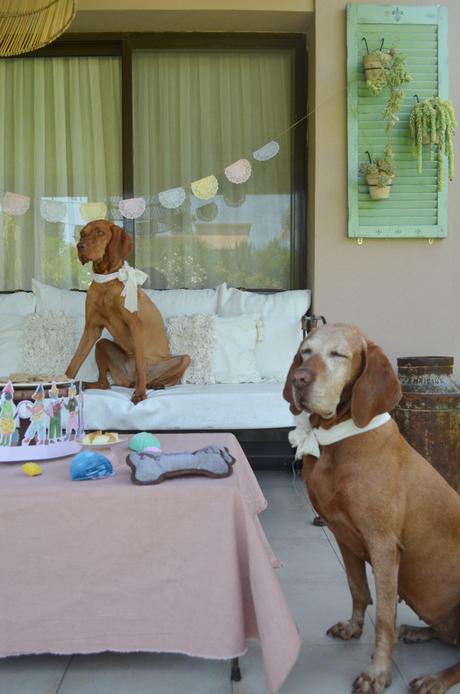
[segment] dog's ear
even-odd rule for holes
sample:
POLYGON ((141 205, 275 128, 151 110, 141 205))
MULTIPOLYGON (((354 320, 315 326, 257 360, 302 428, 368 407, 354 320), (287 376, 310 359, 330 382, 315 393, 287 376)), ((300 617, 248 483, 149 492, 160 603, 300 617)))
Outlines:
POLYGON ((118 264, 120 260, 124 260, 128 256, 131 251, 132 246, 132 242, 129 236, 124 229, 110 222, 110 226, 112 233, 112 237, 106 249, 106 255, 108 260, 109 268, 113 268, 118 264))
POLYGON ((302 361, 299 350, 295 355, 292 363, 288 372, 288 373, 283 391, 283 395, 284 399, 288 402, 290 406, 290 410, 293 415, 297 415, 301 414, 301 410, 298 410, 293 400, 292 393, 292 383, 294 371, 301 365, 302 361))
POLYGON ((377 415, 393 409, 398 403, 402 396, 401 386, 388 358, 380 347, 373 342, 367 341, 363 354, 364 368, 353 386, 351 400, 351 413, 353 421, 358 427, 364 427, 377 415))

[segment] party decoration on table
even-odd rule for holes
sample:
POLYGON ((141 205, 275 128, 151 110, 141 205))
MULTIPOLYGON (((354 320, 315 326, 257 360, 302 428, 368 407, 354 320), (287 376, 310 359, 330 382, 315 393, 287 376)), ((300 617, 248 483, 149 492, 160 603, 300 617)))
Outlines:
POLYGON ((251 176, 252 170, 250 162, 246 159, 241 159, 226 167, 224 172, 227 179, 231 182, 237 184, 241 184, 246 182, 251 176))
POLYGON ((11 192, 6 192, 3 198, 2 205, 2 209, 4 213, 14 216, 19 216, 25 214, 28 210, 31 202, 30 197, 11 192))
POLYGON ((146 206, 146 200, 142 197, 137 197, 135 198, 127 199, 119 201, 118 206, 120 213, 126 218, 131 219, 135 219, 141 216, 145 212, 146 206))
POLYGON ((183 187, 178 187, 166 190, 159 193, 158 197, 160 202, 162 206, 168 209, 172 209, 180 207, 183 203, 185 201, 186 195, 185 191, 183 187))
POLYGON ((260 148, 253 152, 253 158, 258 161, 267 161, 271 159, 277 155, 280 149, 278 142, 274 141, 270 141, 264 145, 260 148))
POLYGON ((42 198, 40 201, 40 214, 46 221, 50 222, 55 223, 63 221, 66 216, 67 212, 67 208, 65 203, 60 201, 42 198))
POLYGON ((13 401, 14 389, 10 380, 3 388, 0 397, 0 446, 10 446, 12 442, 12 438, 16 427, 16 415, 17 409, 13 401))
POLYGON ((72 381, 56 381, 48 382, 8 382, 0 385, 2 389, 0 395, 0 462, 18 462, 51 459, 75 454, 81 450, 81 444, 76 438, 84 436, 83 423, 83 395, 80 385, 77 393, 77 385, 72 381), (20 399, 25 396, 31 399, 20 399))
POLYGON ((43 473, 43 469, 37 464, 32 462, 29 462, 22 465, 21 468, 27 476, 32 477, 41 475, 43 473))
POLYGON ((87 202, 80 204, 80 214, 83 219, 87 222, 100 219, 105 219, 107 214, 107 206, 105 202, 87 202))
POLYGON ((160 452, 152 453, 143 452, 139 453, 133 452, 127 456, 126 461, 131 470, 131 481, 138 485, 149 485, 158 484, 165 480, 180 476, 199 475, 214 478, 224 478, 230 476, 233 470, 232 466, 236 461, 225 446, 214 446, 205 447, 193 452, 164 453, 160 452))
POLYGON ((132 450, 139 453, 144 451, 147 447, 154 447, 160 449, 161 445, 159 440, 154 434, 147 432, 138 432, 131 437, 128 443, 128 447, 132 450))
POLYGON ((70 479, 76 481, 95 479, 101 479, 113 476, 114 472, 112 465, 106 456, 95 451, 84 451, 75 455, 70 464, 70 479))
POLYGON ((199 199, 206 200, 210 199, 215 196, 218 190, 218 183, 217 179, 214 175, 210 175, 206 177, 195 181, 191 183, 191 189, 194 195, 199 199))

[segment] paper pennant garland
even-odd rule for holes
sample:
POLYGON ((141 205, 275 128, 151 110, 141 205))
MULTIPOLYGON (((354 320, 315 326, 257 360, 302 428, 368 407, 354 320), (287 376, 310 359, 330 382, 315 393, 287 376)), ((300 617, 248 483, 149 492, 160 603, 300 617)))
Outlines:
POLYGON ((218 190, 218 183, 217 179, 213 174, 204 178, 195 181, 191 183, 191 189, 194 195, 199 199, 206 200, 210 199, 215 196, 218 190))
POLYGON ((30 206, 30 197, 10 192, 6 192, 3 198, 2 205, 3 212, 11 215, 16 216, 22 215, 26 213, 30 206))
POLYGON ((253 152, 253 159, 260 161, 266 161, 272 158, 278 154, 280 147, 277 141, 270 141, 263 146, 257 150, 253 152))
POLYGON ((162 206, 168 209, 173 209, 181 206, 185 199, 186 195, 185 191, 182 187, 175 188, 160 192, 158 197, 160 202, 162 206))
POLYGON ((105 219, 107 214, 107 206, 105 202, 90 202, 88 203, 81 203, 80 208, 80 214, 83 219, 87 222, 99 219, 105 219))
POLYGON ((217 216, 219 211, 218 207, 215 202, 212 202, 201 206, 196 209, 196 214, 199 219, 204 222, 210 222, 214 220, 217 216))
POLYGON ((54 200, 40 199, 40 211, 41 215, 46 221, 56 223, 62 221, 65 217, 67 213, 67 208, 65 203, 61 201, 54 200))
POLYGON ((146 200, 142 197, 133 198, 124 200, 120 200, 118 206, 121 213, 125 218, 131 219, 135 219, 141 216, 145 212, 146 206, 146 200))
POLYGON ((226 167, 224 173, 228 180, 233 183, 237 184, 241 184, 246 182, 251 176, 252 170, 250 162, 246 159, 241 159, 226 167))

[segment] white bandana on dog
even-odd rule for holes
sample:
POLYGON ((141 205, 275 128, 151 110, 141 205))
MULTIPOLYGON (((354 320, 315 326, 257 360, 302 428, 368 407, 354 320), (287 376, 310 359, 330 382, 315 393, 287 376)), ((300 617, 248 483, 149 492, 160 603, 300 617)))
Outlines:
POLYGON ((292 447, 296 448, 295 458, 300 459, 305 455, 311 455, 318 458, 320 455, 320 445, 329 445, 349 437, 364 433, 383 425, 388 422, 391 418, 388 412, 380 414, 373 418, 365 427, 359 428, 354 424, 352 419, 347 420, 334 426, 329 429, 317 428, 313 428, 310 423, 310 414, 303 411, 300 415, 293 417, 297 427, 287 435, 292 447))
POLYGON ((104 283, 112 280, 117 279, 123 283, 124 287, 120 295, 125 297, 125 308, 132 313, 138 310, 137 290, 137 286, 143 284, 146 280, 148 275, 142 271, 132 268, 125 260, 123 267, 118 271, 106 275, 102 274, 93 273, 93 280, 98 283, 104 283))

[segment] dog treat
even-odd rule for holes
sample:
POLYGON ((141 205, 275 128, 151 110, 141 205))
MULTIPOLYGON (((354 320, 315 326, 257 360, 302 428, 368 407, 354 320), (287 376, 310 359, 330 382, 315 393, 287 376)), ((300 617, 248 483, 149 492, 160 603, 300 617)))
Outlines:
POLYGON ((126 461, 131 470, 131 480, 134 484, 141 485, 157 484, 169 478, 191 475, 202 475, 214 478, 220 478, 227 477, 232 474, 235 458, 231 455, 226 447, 211 445, 193 452, 161 453, 134 452, 127 456, 126 461))
POLYGON ((144 451, 147 448, 155 448, 159 450, 161 446, 159 439, 154 435, 150 433, 146 432, 138 432, 131 437, 127 446, 132 450, 139 453, 144 451))
POLYGON ((26 475, 31 477, 40 475, 43 473, 43 469, 37 464, 32 462, 29 462, 22 465, 21 468, 25 473, 26 475))
POLYGON ((118 433, 114 432, 104 432, 100 431, 97 431, 86 434, 82 441, 83 444, 92 445, 104 445, 112 443, 118 443, 119 439, 118 433))

